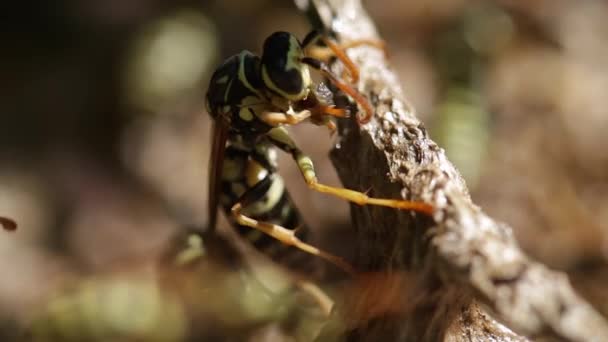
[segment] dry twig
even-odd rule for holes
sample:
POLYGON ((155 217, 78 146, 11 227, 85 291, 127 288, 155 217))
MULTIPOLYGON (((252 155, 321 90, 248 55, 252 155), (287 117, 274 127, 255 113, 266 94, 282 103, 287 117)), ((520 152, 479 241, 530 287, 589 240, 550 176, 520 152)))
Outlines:
MULTIPOLYGON (((385 197, 398 196, 433 204, 437 210, 432 218, 373 207, 354 207, 352 216, 357 231, 358 253, 357 267, 367 270, 405 269, 421 275, 420 289, 436 296, 426 300, 419 300, 421 293, 406 295, 409 307, 402 315, 378 318, 361 326, 351 325, 350 337, 362 339, 396 337, 412 340, 444 338, 448 340, 484 340, 492 337, 496 340, 512 340, 518 337, 487 316, 475 303, 480 303, 513 330, 532 337, 554 337, 573 341, 608 340, 608 323, 590 305, 574 292, 566 275, 549 270, 543 265, 530 259, 522 252, 512 234, 510 227, 489 217, 471 201, 464 181, 407 105, 397 79, 381 51, 370 47, 358 47, 348 50, 349 55, 360 68, 361 74, 358 89, 371 100, 376 111, 371 123, 359 128, 354 121, 342 127, 339 140, 332 152, 332 158, 346 187, 358 189, 373 188, 373 195, 385 197)), ((323 25, 336 34, 339 41, 378 38, 375 27, 358 0, 295 0, 299 7, 307 11, 315 26, 323 25)))

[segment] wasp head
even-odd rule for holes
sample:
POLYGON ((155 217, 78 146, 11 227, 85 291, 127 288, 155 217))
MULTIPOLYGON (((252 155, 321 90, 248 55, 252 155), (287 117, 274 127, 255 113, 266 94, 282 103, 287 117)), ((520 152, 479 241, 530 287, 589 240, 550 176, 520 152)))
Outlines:
POLYGON ((276 32, 267 38, 264 44, 261 63, 262 69, 262 79, 267 89, 291 101, 297 101, 305 98, 308 94, 310 85, 312 83, 308 66, 301 61, 305 57, 300 43, 296 37, 289 33, 285 32, 276 32))

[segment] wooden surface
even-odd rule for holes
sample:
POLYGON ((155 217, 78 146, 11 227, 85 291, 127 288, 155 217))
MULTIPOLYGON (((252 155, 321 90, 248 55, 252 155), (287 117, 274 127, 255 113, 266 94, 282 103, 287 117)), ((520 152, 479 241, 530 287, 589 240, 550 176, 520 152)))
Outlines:
MULTIPOLYGON (((423 215, 374 207, 352 207, 353 232, 357 237, 357 268, 370 272, 408 272, 409 285, 397 290, 394 300, 402 306, 402 310, 374 317, 352 317, 344 334, 354 340, 467 340, 489 340, 502 341, 525 340, 523 336, 575 341, 608 340, 608 325, 603 317, 574 292, 566 275, 552 271, 543 265, 528 258, 519 247, 509 226, 488 216, 472 202, 462 177, 447 159, 443 150, 433 141, 406 101, 396 77, 382 51, 369 47, 350 48, 348 54, 360 68, 361 76, 357 88, 371 100, 376 112, 370 123, 359 128, 354 120, 343 124, 331 156, 343 183, 348 188, 370 190, 371 195, 379 197, 400 197, 432 203, 437 209, 432 218, 423 215), (504 327, 493 318, 505 323, 504 327)), ((307 13, 313 25, 333 32, 339 41, 379 38, 374 25, 358 0, 295 0, 296 4, 307 13)), ((358 305, 371 305, 378 300, 365 297, 373 290, 367 289, 346 300, 341 309, 343 314, 356 316, 358 305)), ((334 65, 335 71, 340 72, 340 65, 334 65)))

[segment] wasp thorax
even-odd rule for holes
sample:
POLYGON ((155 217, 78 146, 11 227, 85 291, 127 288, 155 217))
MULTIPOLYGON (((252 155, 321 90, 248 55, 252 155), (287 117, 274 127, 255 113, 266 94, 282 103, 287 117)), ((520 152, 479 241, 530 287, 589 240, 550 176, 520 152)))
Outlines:
POLYGON ((299 100, 307 96, 311 81, 308 66, 301 62, 304 55, 300 42, 292 34, 285 32, 276 32, 267 38, 264 44, 262 60, 262 79, 266 87, 270 90, 290 100, 299 100))

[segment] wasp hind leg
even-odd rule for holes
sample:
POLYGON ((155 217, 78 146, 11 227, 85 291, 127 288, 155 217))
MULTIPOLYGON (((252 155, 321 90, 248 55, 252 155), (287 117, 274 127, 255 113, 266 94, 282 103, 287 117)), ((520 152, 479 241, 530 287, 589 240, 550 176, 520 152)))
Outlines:
POLYGON ((322 258, 328 261, 350 274, 355 274, 353 267, 341 258, 331 254, 304 242, 295 235, 296 231, 285 228, 280 225, 258 220, 246 215, 244 212, 248 208, 253 205, 263 197, 265 192, 261 191, 266 187, 271 180, 269 175, 251 188, 247 190, 231 208, 231 213, 236 222, 243 226, 253 228, 270 236, 288 246, 292 246, 312 255, 322 258))

